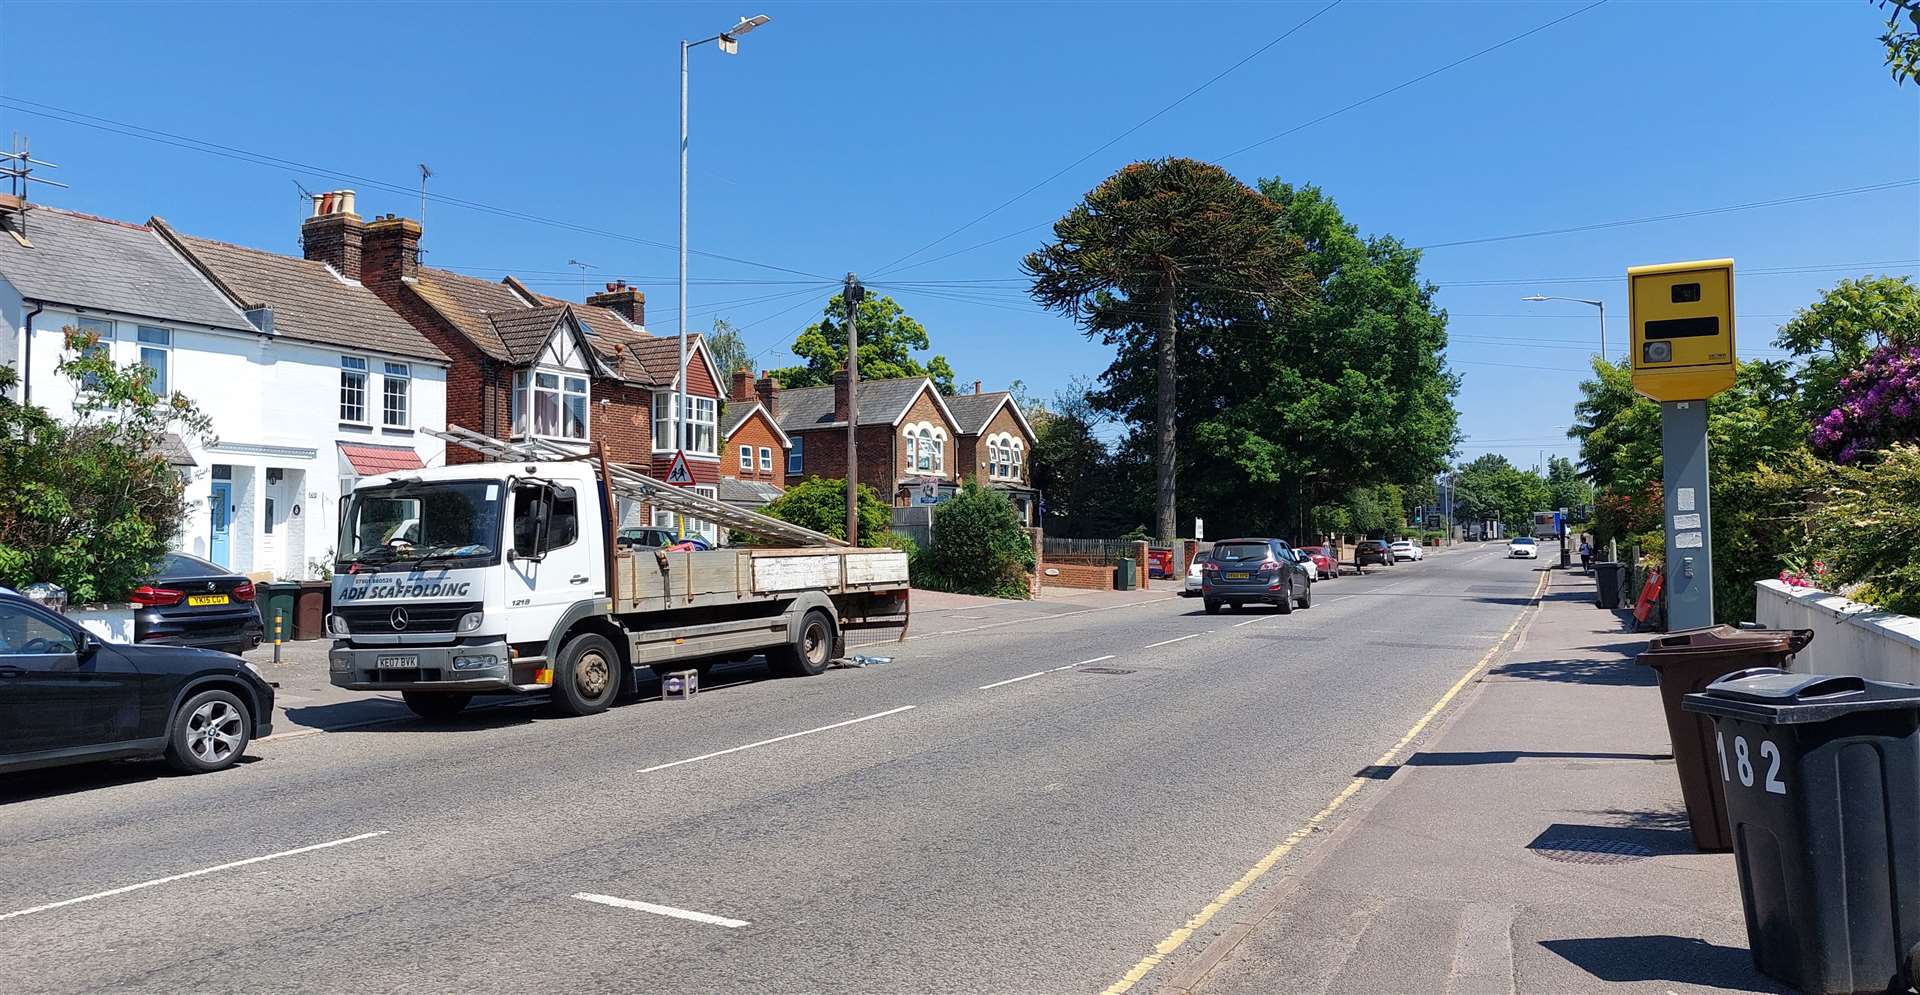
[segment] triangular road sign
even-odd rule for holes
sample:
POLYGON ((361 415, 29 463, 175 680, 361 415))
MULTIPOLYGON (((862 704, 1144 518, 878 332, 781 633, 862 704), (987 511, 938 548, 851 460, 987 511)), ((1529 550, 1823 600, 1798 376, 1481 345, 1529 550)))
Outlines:
POLYGON ((664 478, 665 482, 671 485, 682 486, 693 486, 695 482, 683 450, 677 450, 664 478))

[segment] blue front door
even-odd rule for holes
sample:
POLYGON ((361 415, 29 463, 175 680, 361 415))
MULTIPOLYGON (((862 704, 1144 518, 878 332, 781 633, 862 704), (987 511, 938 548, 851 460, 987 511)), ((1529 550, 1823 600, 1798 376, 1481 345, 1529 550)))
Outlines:
POLYGON ((223 567, 229 567, 229 541, 231 502, 231 482, 217 481, 212 483, 209 505, 211 528, 209 547, 209 559, 223 567))

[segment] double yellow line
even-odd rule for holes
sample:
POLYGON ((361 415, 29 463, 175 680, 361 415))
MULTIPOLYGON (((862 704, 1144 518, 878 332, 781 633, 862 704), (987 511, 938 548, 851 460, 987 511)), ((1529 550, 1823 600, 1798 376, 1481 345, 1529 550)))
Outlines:
MULTIPOLYGON (((1210 921, 1229 903, 1246 891, 1375 778, 1356 776, 1318 812, 1287 836, 1237 880, 1155 946, 1153 952, 1142 958, 1118 980, 1104 990, 1103 995, 1124 995, 1210 921)), ((1376 768, 1393 765, 1398 756, 1446 707, 1470 683, 1491 663, 1529 616, 1529 610, 1536 607, 1548 584, 1551 572, 1542 570, 1539 582, 1527 608, 1518 614, 1496 643, 1464 674, 1460 677, 1406 733, 1373 763, 1376 768)))

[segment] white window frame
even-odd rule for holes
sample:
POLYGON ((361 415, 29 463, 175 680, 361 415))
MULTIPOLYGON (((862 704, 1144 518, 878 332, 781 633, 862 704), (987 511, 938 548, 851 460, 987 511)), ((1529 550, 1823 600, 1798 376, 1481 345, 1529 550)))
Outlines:
POLYGON ((772 449, 769 447, 759 447, 758 452, 758 463, 760 472, 769 473, 773 471, 772 449))
POLYGON ((369 427, 370 362, 362 356, 341 355, 340 360, 340 388, 338 406, 339 421, 343 424, 369 427), (349 391, 357 393, 357 418, 349 409, 349 391))
MULTIPOLYGON (((110 363, 114 362, 114 344, 116 336, 115 324, 112 320, 82 316, 76 316, 76 325, 83 333, 91 331, 97 335, 98 342, 91 348, 83 347, 77 351, 82 358, 103 354, 107 357, 110 363)), ((90 389, 98 387, 98 378, 90 374, 84 378, 84 386, 90 389)))
POLYGON ((792 477, 800 477, 804 471, 804 435, 795 434, 791 439, 791 445, 787 454, 786 475, 792 477))
POLYGON ((516 437, 531 435, 538 438, 567 442, 586 442, 591 436, 591 418, 592 410, 590 381, 584 373, 552 367, 536 366, 529 369, 515 371, 510 411, 512 430, 516 437), (541 394, 554 394, 557 432, 538 432, 538 407, 541 394), (579 401, 581 431, 577 436, 568 432, 568 408, 571 401, 579 401), (553 386, 542 386, 541 377, 552 378, 553 386))
MULTIPOLYGON (((698 535, 714 545, 718 545, 718 528, 716 524, 688 516, 687 523, 687 533, 698 535)), ((677 538, 679 534, 678 514, 672 511, 655 507, 652 514, 652 527, 670 530, 677 538)), ((717 485, 696 484, 690 488, 694 493, 717 500, 717 485)))
POLYGON ((136 358, 140 365, 155 370, 158 387, 155 392, 163 397, 168 396, 172 389, 171 372, 171 356, 173 349, 173 330, 164 327, 139 324, 136 328, 135 344, 137 352, 136 358), (153 363, 149 357, 158 357, 158 367, 153 363))
MULTIPOLYGON (((718 398, 687 394, 684 415, 687 432, 686 452, 691 455, 701 455, 719 458, 718 417, 718 398)), ((652 407, 654 432, 653 449, 655 453, 671 453, 678 449, 678 434, 669 422, 675 393, 671 391, 656 391, 653 396, 652 407)))
POLYGON ((410 388, 412 379, 409 364, 389 361, 383 361, 382 402, 382 427, 389 429, 411 431, 411 422, 410 388))
POLYGON ((743 471, 751 471, 754 467, 754 460, 753 447, 749 445, 740 445, 738 449, 739 459, 739 469, 743 471))
POLYGON ((989 457, 989 477, 996 480, 1020 480, 1023 463, 1024 441, 1010 433, 1001 432, 988 437, 987 441, 989 457))
POLYGON ((945 429, 930 422, 917 422, 903 426, 902 435, 905 440, 905 471, 910 474, 945 475, 945 450, 949 439, 945 429))

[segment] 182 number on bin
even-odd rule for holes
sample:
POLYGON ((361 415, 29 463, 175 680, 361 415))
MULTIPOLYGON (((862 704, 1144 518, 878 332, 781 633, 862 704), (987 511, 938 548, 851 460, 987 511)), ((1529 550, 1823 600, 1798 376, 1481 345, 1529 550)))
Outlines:
MULTIPOLYGON (((1755 782, 1756 772, 1747 737, 1735 735, 1731 763, 1724 733, 1716 730, 1716 740, 1723 780, 1731 783, 1736 773, 1742 786, 1752 787, 1755 782)), ((1785 783, 1778 778, 1782 758, 1779 748, 1769 740, 1759 740, 1758 754, 1761 761, 1766 764, 1762 785, 1766 792, 1783 795, 1787 793, 1785 783)))

